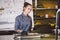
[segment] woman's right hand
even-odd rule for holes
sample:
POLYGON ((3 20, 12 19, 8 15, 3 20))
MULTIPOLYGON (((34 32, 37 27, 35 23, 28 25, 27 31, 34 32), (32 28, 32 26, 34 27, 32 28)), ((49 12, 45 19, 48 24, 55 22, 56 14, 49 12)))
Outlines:
POLYGON ((22 30, 15 30, 18 32, 22 32, 22 30))

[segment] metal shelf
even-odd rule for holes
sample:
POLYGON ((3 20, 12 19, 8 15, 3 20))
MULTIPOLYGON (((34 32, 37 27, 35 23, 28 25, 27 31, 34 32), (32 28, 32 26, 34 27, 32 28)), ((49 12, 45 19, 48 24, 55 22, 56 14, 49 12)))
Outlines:
POLYGON ((0 10, 4 10, 4 8, 0 8, 0 10))
POLYGON ((55 20, 57 18, 40 18, 42 17, 39 18, 37 17, 33 19, 38 20, 48 20, 46 19, 50 20, 48 19, 54 19, 55 20))
POLYGON ((58 10, 58 8, 35 8, 38 10, 58 10))

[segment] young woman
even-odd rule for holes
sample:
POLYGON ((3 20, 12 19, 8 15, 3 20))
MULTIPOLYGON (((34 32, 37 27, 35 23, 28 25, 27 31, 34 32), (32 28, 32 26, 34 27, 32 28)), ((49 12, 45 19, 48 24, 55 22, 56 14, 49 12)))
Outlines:
POLYGON ((24 34, 22 33, 26 33, 31 32, 32 24, 32 20, 30 16, 28 15, 32 10, 32 5, 26 2, 25 2, 23 7, 23 11, 22 14, 16 17, 15 26, 15 28, 16 32, 24 34))

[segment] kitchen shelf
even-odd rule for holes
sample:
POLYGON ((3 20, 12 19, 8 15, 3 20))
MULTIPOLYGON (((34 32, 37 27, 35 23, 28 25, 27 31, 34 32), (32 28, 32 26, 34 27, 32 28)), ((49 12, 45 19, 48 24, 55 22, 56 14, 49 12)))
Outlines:
POLYGON ((58 8, 57 2, 55 1, 37 1, 37 8, 53 8, 51 9, 55 8, 58 8))
MULTIPOLYGON (((56 24, 56 12, 57 12, 57 10, 59 9, 59 4, 58 4, 59 2, 58 0, 32 0, 33 2, 34 27, 38 26, 38 27, 42 27, 42 26, 46 27, 47 26, 47 29, 50 30, 48 29, 50 27, 50 28, 55 28, 55 24, 56 24), (43 25, 41 26, 41 25, 43 25), (47 25, 45 26, 45 25, 47 25), (39 26, 38 25, 39 25, 39 26), (49 25, 49 26, 48 26, 49 25)), ((42 29, 43 31, 44 29, 42 29)))
POLYGON ((57 10, 59 8, 35 8, 38 10, 57 10))
POLYGON ((40 1, 59 1, 57 0, 37 0, 40 1))
POLYGON ((57 18, 42 18, 38 17, 40 18, 34 18, 34 20, 48 20, 51 19, 49 20, 54 19, 55 20, 57 18))
POLYGON ((0 10, 4 10, 4 8, 0 8, 0 10))

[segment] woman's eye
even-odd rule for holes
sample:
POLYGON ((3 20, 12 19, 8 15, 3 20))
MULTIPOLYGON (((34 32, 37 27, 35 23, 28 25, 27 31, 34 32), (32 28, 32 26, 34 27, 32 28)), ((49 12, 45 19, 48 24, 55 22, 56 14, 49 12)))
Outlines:
POLYGON ((30 8, 27 9, 30 10, 30 8))
POLYGON ((29 7, 28 10, 31 10, 29 7))

